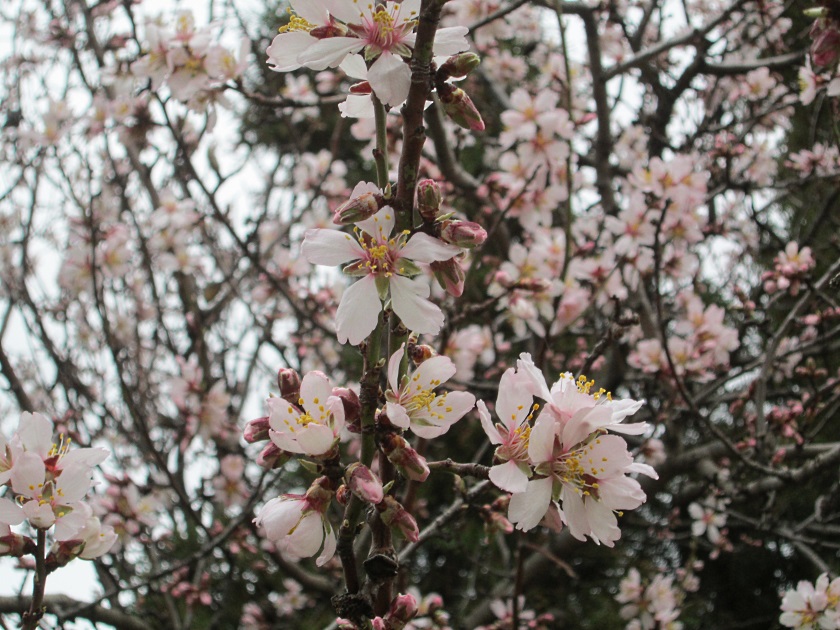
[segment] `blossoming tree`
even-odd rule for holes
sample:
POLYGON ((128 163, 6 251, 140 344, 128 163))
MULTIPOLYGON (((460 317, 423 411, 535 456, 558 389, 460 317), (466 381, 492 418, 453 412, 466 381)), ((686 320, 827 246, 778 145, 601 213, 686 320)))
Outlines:
POLYGON ((749 627, 840 628, 840 499, 838 229, 840 10, 832 0, 804 8, 754 0, 618 1, 510 0, 232 0, 189 8, 144 0, 10 0, 0 7, 0 384, 0 583, 15 585, 0 596, 3 624, 35 629, 83 619, 120 628, 674 628, 749 627), (55 594, 53 574, 88 560, 77 592, 55 594))

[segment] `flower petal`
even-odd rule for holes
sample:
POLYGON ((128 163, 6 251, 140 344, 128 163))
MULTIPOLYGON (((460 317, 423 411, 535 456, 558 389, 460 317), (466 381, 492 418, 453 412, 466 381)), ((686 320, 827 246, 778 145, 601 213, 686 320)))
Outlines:
POLYGON ((393 309, 408 329, 420 334, 438 334, 444 322, 444 316, 439 307, 425 298, 429 295, 429 287, 425 284, 423 279, 412 280, 401 276, 391 276, 390 281, 391 298, 393 309))
POLYGON ((336 266, 364 257, 364 251, 355 238, 348 234, 339 230, 323 229, 309 229, 305 234, 304 240, 301 246, 301 254, 309 263, 328 266, 336 266))
POLYGON ((375 284, 374 276, 368 275, 350 286, 344 293, 336 313, 336 329, 338 341, 342 343, 348 342, 353 345, 359 345, 375 329, 382 307, 375 284))

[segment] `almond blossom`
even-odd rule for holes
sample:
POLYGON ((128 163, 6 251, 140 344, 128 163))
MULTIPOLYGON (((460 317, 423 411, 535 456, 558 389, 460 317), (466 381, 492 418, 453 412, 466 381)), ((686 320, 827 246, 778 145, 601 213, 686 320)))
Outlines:
POLYGON ((460 253, 462 249, 423 233, 416 233, 409 238, 408 230, 392 237, 395 221, 394 210, 389 206, 385 206, 370 218, 356 222, 356 238, 342 232, 326 229, 312 229, 307 231, 301 249, 302 254, 310 263, 322 265, 338 265, 354 261, 344 269, 345 273, 363 277, 345 291, 336 313, 337 338, 342 343, 349 341, 353 346, 360 343, 375 329, 381 308, 371 306, 390 298, 391 306, 407 328, 417 333, 436 334, 443 325, 444 317, 439 307, 427 299, 431 290, 423 279, 413 279, 420 271, 416 264, 447 260, 460 253))
MULTIPOLYGON (((365 60, 371 63, 366 79, 379 99, 391 106, 399 105, 407 98, 412 74, 405 60, 411 56, 416 37, 414 29, 418 22, 421 0, 390 1, 383 3, 360 3, 353 0, 290 0, 291 17, 289 22, 274 39, 267 51, 270 67, 277 72, 291 71, 302 67, 318 70, 339 66, 347 55, 364 51, 365 60)), ((457 26, 437 29, 434 42, 434 55, 447 56, 468 49, 466 26, 457 26)))
POLYGON ((634 434, 645 432, 646 423, 619 424, 638 410, 644 402, 631 400, 614 401, 610 394, 601 391, 589 393, 594 383, 582 377, 576 380, 569 374, 564 374, 549 390, 542 374, 536 367, 528 354, 522 353, 516 367, 526 378, 524 387, 547 402, 530 432, 528 443, 528 455, 535 474, 523 492, 514 493, 510 501, 509 518, 520 529, 526 531, 538 525, 548 513, 549 518, 559 515, 575 538, 584 541, 586 536, 611 547, 621 534, 617 525, 616 512, 637 507, 647 499, 638 482, 626 475, 637 471, 656 478, 656 472, 647 464, 634 462, 624 439, 607 431, 634 434))
POLYGON ((300 396, 297 406, 282 398, 269 398, 266 403, 269 410, 269 437, 278 448, 291 453, 300 453, 312 456, 324 455, 329 453, 337 441, 339 433, 345 422, 344 408, 340 398, 333 395, 329 379, 322 373, 316 371, 307 373, 303 378, 300 387, 300 396))
POLYGON ((825 573, 820 575, 814 584, 807 581, 800 581, 795 589, 788 590, 784 595, 781 606, 782 613, 779 618, 779 622, 784 626, 804 630, 824 630, 840 628, 840 577, 829 582, 829 577, 825 573))
POLYGON ((405 350, 403 345, 390 358, 388 368, 388 382, 390 387, 386 394, 386 412, 392 424, 405 429, 410 428, 418 436, 427 439, 435 438, 445 433, 475 405, 475 396, 466 392, 445 392, 437 395, 436 388, 454 376, 456 369, 450 358, 443 356, 435 356, 423 361, 410 377, 406 375, 400 382, 399 369, 405 350))

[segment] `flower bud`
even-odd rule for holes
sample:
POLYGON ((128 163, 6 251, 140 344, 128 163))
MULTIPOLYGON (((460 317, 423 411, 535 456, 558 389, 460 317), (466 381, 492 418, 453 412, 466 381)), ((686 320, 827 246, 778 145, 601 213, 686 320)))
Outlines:
POLYGON ((418 366, 427 360, 437 355, 437 353, 431 346, 420 344, 409 344, 408 350, 410 358, 415 365, 418 366))
POLYGON ((439 92, 444 111, 451 120, 461 127, 475 131, 482 131, 486 128, 480 114, 470 98, 461 88, 453 88, 442 93, 439 92))
POLYGON ((417 615, 418 609, 418 605, 415 597, 410 594, 399 594, 391 603, 385 618, 387 626, 390 630, 401 630, 417 615))
POLYGON ((301 379, 299 374, 293 368, 280 368, 278 371, 277 381, 281 396, 285 400, 293 404, 297 404, 300 397, 300 387, 301 379))
POLYGON ((36 553, 36 546, 34 541, 28 537, 12 533, 8 533, 0 537, 0 556, 22 557, 24 555, 36 553))
POLYGON ((441 230, 440 236, 443 241, 461 247, 470 249, 484 243, 487 237, 487 232, 477 223, 470 221, 452 220, 445 222, 441 230))
POLYGON ((352 495, 351 491, 346 485, 342 484, 336 491, 336 499, 339 504, 343 506, 347 505, 352 495))
POLYGON ((49 553, 46 558, 46 564, 48 572, 65 566, 71 561, 79 556, 82 552, 85 546, 84 540, 73 539, 54 543, 49 553))
POLYGON ((428 222, 433 222, 438 215, 442 200, 442 196, 440 187, 433 179, 424 179, 417 183, 417 204, 419 213, 424 220, 428 222))
POLYGON ((247 443, 251 444, 269 439, 269 432, 270 426, 268 416, 264 416, 247 422, 242 435, 247 443))
POLYGON ((465 279, 465 273, 456 256, 446 261, 434 261, 430 263, 430 267, 441 287, 449 294, 455 297, 459 297, 463 294, 465 279))
POLYGON ((413 449, 406 441, 403 437, 395 434, 388 434, 382 438, 380 445, 387 457, 399 470, 403 475, 412 480, 421 482, 425 481, 430 473, 426 460, 413 449))
POLYGON ((417 542, 419 539, 419 529, 415 520, 396 499, 389 495, 385 495, 382 502, 377 505, 377 509, 380 513, 380 517, 383 523, 392 528, 397 527, 409 542, 417 542))
POLYGON ((375 505, 382 501, 384 495, 382 483, 370 469, 359 462, 349 465, 345 471, 345 479, 351 491, 362 500, 375 505))
POLYGON ((291 455, 281 449, 273 442, 269 442, 263 449, 257 458, 257 464, 263 468, 268 469, 276 469, 281 467, 290 459, 291 455))
POLYGON ((327 507, 335 494, 332 488, 332 483, 325 475, 314 480, 307 491, 304 496, 309 508, 321 514, 325 513, 327 507))
POLYGON ((438 80, 445 81, 451 78, 457 79, 461 79, 465 77, 480 64, 481 60, 477 54, 472 52, 463 52, 450 57, 438 68, 438 80))
POLYGON ((350 432, 357 433, 361 432, 360 420, 361 410, 361 404, 358 396, 355 391, 348 388, 338 387, 334 387, 331 394, 341 399, 344 411, 345 419, 345 426, 350 432))
POLYGON ((386 205, 383 195, 379 193, 365 192, 360 195, 352 198, 337 207, 333 216, 333 223, 340 225, 346 225, 367 219, 375 214, 386 205))
POLYGON ((835 64, 840 56, 840 32, 831 25, 818 33, 813 42, 810 48, 810 52, 812 63, 817 67, 825 67, 835 64))

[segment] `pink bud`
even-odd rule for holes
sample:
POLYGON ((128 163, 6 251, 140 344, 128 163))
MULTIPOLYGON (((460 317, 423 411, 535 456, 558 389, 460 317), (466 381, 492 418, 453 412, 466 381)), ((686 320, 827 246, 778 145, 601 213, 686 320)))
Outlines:
POLYGON ((400 471, 404 475, 410 479, 421 482, 425 481, 430 473, 426 460, 413 449, 401 436, 394 434, 386 434, 381 441, 381 448, 388 458, 400 471))
POLYGON ((351 491, 362 500, 375 505, 382 501, 384 495, 382 483, 370 469, 359 462, 355 462, 348 467, 345 472, 345 479, 351 491))
POLYGON ((352 198, 337 207, 333 217, 333 223, 340 225, 346 225, 367 219, 377 213, 385 204, 384 198, 380 193, 365 192, 358 196, 352 198))
POLYGON ((290 454, 282 450, 272 442, 268 442, 257 458, 257 464, 266 469, 276 469, 281 467, 291 458, 290 454))
POLYGON ((439 92, 444 111, 449 118, 461 127, 475 131, 482 131, 486 128, 480 114, 470 98, 462 89, 449 86, 450 89, 439 92))
POLYGON ((279 368, 278 373, 277 380, 280 391, 281 397, 285 400, 293 404, 297 404, 300 397, 300 387, 301 379, 299 374, 293 368, 279 368))
POLYGON ((250 444, 269 439, 269 432, 270 426, 268 416, 264 416, 247 422, 243 432, 243 436, 246 442, 250 444))
POLYGON ((400 630, 412 619, 417 615, 418 609, 417 601, 413 595, 409 594, 399 594, 391 603, 386 618, 389 623, 389 627, 396 630, 400 630))
POLYGON ((469 221, 454 220, 445 222, 440 234, 441 239, 448 243, 470 249, 484 243, 487 237, 487 233, 479 224, 469 221))
POLYGON ((344 410, 346 427, 350 432, 357 433, 361 432, 360 422, 361 408, 361 404, 358 396, 355 391, 348 388, 336 387, 332 391, 333 395, 341 399, 344 410))
POLYGON ((419 539, 419 529, 415 520, 396 499, 389 495, 385 495, 382 501, 376 506, 383 523, 392 528, 397 527, 405 537, 412 542, 417 542, 419 539))
POLYGON ((22 557, 24 555, 36 553, 36 547, 35 543, 31 538, 12 533, 0 537, 0 556, 22 557))
POLYGON ((428 179, 424 179, 417 183, 417 200, 418 210, 422 218, 428 222, 433 222, 438 215, 442 200, 442 196, 440 187, 434 180, 428 179))
POLYGON ((447 293, 455 297, 460 297, 463 293, 465 281, 465 273, 456 256, 446 261, 434 261, 429 265, 438 282, 447 293))
POLYGON ((332 483, 325 475, 314 480, 304 496, 310 509, 322 514, 325 512, 335 493, 332 488, 332 483))
POLYGON ((46 564, 49 571, 65 566, 71 561, 79 556, 85 548, 85 541, 76 539, 78 540, 68 540, 55 543, 46 558, 46 564))
MULTIPOLYGON (((818 29, 810 50, 811 59, 814 66, 821 67, 829 66, 837 62, 840 55, 840 33, 832 24, 826 28, 821 30, 818 29)), ((814 29, 812 29, 812 35, 814 35, 814 29)))

